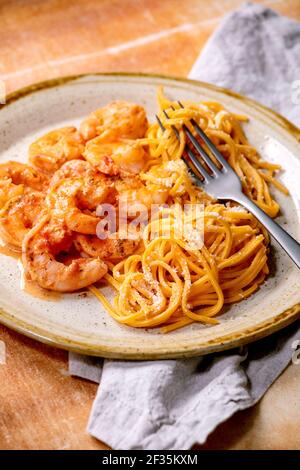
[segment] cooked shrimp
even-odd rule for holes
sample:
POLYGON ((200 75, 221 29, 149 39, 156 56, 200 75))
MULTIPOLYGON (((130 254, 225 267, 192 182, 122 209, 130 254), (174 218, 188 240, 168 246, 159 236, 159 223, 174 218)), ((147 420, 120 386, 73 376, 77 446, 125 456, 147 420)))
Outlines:
POLYGON ((145 167, 147 156, 144 149, 137 141, 126 139, 121 139, 117 142, 109 143, 103 143, 101 136, 88 141, 83 155, 91 164, 95 165, 104 173, 110 175, 119 175, 124 176, 132 174, 139 174, 145 167))
POLYGON ((33 167, 29 165, 22 163, 14 161, 8 161, 8 162, 0 164, 0 180, 9 180, 15 185, 19 185, 23 184, 32 188, 36 190, 43 190, 47 182, 47 178, 33 167))
POLYGON ((22 260, 25 274, 32 280, 36 281, 40 286, 46 289, 63 292, 72 292, 78 290, 96 282, 102 278, 107 272, 107 266, 103 261, 97 258, 79 258, 73 259, 69 265, 60 262, 56 259, 61 252, 69 250, 72 243, 72 237, 71 233, 62 221, 55 219, 49 220, 49 215, 46 215, 25 237, 22 247, 22 260))
POLYGON ((92 178, 94 175, 96 170, 89 163, 84 160, 70 160, 62 165, 54 174, 50 180, 49 187, 50 188, 57 186, 61 182, 67 179, 74 178, 80 178, 84 176, 89 176, 92 178))
MULTIPOLYGON (((95 234, 97 225, 99 221, 99 218, 83 211, 81 207, 79 207, 79 201, 82 195, 82 184, 80 180, 67 180, 54 189, 54 190, 46 199, 52 210, 64 219, 69 229, 78 232, 88 234, 95 234)), ((102 192, 101 187, 99 192, 102 192)))
POLYGON ((82 154, 84 149, 84 142, 81 136, 75 127, 65 127, 50 132, 41 137, 31 144, 29 148, 29 160, 33 165, 46 173, 51 174, 57 170, 67 161, 82 158, 82 154))
POLYGON ((113 186, 113 181, 102 173, 99 169, 87 161, 83 160, 72 160, 67 162, 58 170, 54 174, 51 179, 49 184, 49 188, 53 188, 62 182, 66 180, 76 179, 80 179, 84 178, 85 183, 88 183, 89 186, 98 186, 102 188, 109 186, 112 188, 113 186))
MULTIPOLYGON (((78 232, 86 234, 95 234, 97 225, 100 219, 91 213, 96 210, 99 205, 104 202, 109 203, 114 202, 116 194, 114 187, 114 183, 87 162, 81 162, 81 177, 74 177, 64 178, 64 175, 73 174, 71 173, 77 169, 72 166, 73 170, 71 172, 71 161, 69 164, 65 164, 61 171, 61 175, 55 174, 50 184, 50 188, 46 203, 64 218, 69 229, 78 232)), ((77 170, 80 169, 78 164, 77 170)))
POLYGON ((0 209, 12 198, 14 198, 23 194, 24 192, 24 185, 16 185, 12 183, 10 179, 6 180, 0 180, 0 209))
POLYGON ((139 240, 136 240, 127 238, 123 238, 117 233, 114 238, 110 238, 100 239, 96 236, 82 235, 77 235, 75 241, 75 245, 79 251, 83 251, 87 255, 91 257, 99 257, 104 260, 111 259, 121 259, 126 257, 132 254, 136 249, 139 244, 139 240))
POLYGON ((0 230, 1 238, 7 243, 17 247, 21 248, 23 239, 36 222, 42 210, 45 197, 43 193, 35 191, 33 192, 17 196, 9 200, 2 210, 0 212, 0 230))
POLYGON ((146 115, 144 108, 136 104, 123 101, 115 101, 93 112, 81 123, 80 128, 81 134, 86 141, 98 136, 103 142, 113 142, 120 138, 124 138, 135 139, 144 137, 148 126, 146 115))
POLYGON ((125 178, 121 180, 115 182, 115 186, 118 193, 118 200, 120 205, 126 205, 131 209, 132 213, 139 212, 141 204, 148 210, 150 210, 152 205, 161 205, 166 203, 169 193, 168 188, 165 189, 152 185, 147 186, 137 178, 125 178))

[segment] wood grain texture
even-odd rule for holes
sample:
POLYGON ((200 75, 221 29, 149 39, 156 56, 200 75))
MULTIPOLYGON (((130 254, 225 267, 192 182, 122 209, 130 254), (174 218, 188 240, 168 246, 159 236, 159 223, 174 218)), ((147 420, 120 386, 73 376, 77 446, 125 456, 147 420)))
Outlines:
POLYGON ((87 434, 85 430, 92 402, 98 385, 79 379, 72 378, 68 375, 67 356, 66 352, 46 346, 12 332, 0 326, 0 338, 6 345, 6 365, 0 365, 0 449, 101 449, 106 447, 87 434))
MULTIPOLYGON (((37 81, 63 75, 98 71, 139 71, 186 76, 204 44, 226 13, 242 4, 244 0, 185 0, 184 9, 182 0, 76 0, 0 0, 0 79, 4 80, 8 92, 37 81)), ((84 380, 71 378, 67 373, 67 354, 25 338, 0 326, 0 339, 6 344, 6 364, 0 364, 0 449, 102 449, 106 447, 92 438, 85 431, 88 417, 97 386, 84 380)), ((259 405, 250 410, 239 413, 216 430, 201 449, 300 449, 300 366, 290 366, 269 390, 259 405)), ((266 0, 259 1, 292 18, 300 20, 300 0, 266 0)))
MULTIPOLYGON (((99 0, 79 0, 75 3, 68 0, 0 0, 0 14, 2 25, 0 32, 1 55, 0 68, 0 77, 5 81, 8 92, 34 82, 62 75, 99 71, 139 71, 186 76, 206 41, 225 14, 242 4, 243 0, 228 0, 221 2, 217 0, 186 0, 182 9, 182 0, 99 0)), ((267 5, 284 14, 300 20, 300 0, 265 0, 259 2, 267 5)))

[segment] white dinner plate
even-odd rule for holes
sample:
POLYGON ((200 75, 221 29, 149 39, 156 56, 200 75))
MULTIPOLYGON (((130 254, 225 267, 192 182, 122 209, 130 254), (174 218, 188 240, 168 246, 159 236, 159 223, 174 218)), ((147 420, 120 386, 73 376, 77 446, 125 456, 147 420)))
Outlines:
MULTIPOLYGON (((58 301, 45 301, 31 296, 20 288, 20 271, 15 259, 0 254, 0 322, 35 339, 63 348, 98 356, 133 359, 155 359, 193 356, 230 348, 253 341, 282 328, 300 316, 300 271, 277 245, 272 241, 271 274, 259 290, 248 299, 226 308, 223 314, 219 316, 220 324, 215 326, 204 326, 196 323, 165 335, 157 329, 136 329, 121 325, 112 319, 95 297, 90 292, 65 294, 58 301)), ((274 190, 275 196, 282 208, 281 216, 276 219, 294 236, 299 239, 300 163, 300 131, 279 115, 253 101, 223 89, 205 83, 157 76, 124 74, 117 73, 68 77, 41 83, 21 90, 9 96, 7 104, 0 109, 0 162, 12 159, 26 162, 29 144, 39 136, 52 129, 68 125, 78 125, 87 114, 113 100, 119 99, 132 101, 145 106, 149 118, 153 121, 156 108, 156 93, 158 85, 163 85, 168 96, 174 99, 211 100, 220 102, 231 111, 247 115, 250 119, 244 128, 250 143, 258 149, 265 160, 281 164, 285 170, 279 178, 290 189, 290 196, 285 196, 274 190)))

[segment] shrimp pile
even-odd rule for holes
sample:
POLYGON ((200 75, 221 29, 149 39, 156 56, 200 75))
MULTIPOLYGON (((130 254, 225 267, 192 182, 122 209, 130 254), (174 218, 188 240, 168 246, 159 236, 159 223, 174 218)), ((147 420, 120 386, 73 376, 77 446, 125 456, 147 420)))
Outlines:
POLYGON ((0 165, 0 240, 11 249, 20 254, 26 279, 37 282, 41 288, 62 292, 72 292, 86 287, 102 279, 106 274, 111 260, 118 262, 130 255, 137 249, 139 241, 123 238, 116 226, 116 238, 98 238, 97 227, 101 217, 97 215, 97 208, 106 202, 115 206, 132 186, 139 192, 141 200, 145 198, 151 199, 150 193, 138 176, 147 166, 148 155, 145 147, 139 143, 146 133, 148 126, 145 110, 139 105, 121 101, 115 101, 95 111, 84 120, 78 129, 74 127, 66 127, 54 130, 40 137, 29 146, 28 163, 9 161, 0 165))

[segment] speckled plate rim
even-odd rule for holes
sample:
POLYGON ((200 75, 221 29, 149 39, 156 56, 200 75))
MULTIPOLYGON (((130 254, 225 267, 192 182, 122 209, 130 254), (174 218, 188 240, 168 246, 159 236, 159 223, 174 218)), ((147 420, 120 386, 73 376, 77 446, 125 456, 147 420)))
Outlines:
MULTIPOLYGON (((300 302, 274 317, 250 328, 242 329, 238 333, 226 335, 206 341, 201 340, 201 345, 194 339, 188 344, 179 341, 176 346, 176 352, 167 350, 165 346, 160 349, 156 348, 155 352, 151 351, 151 345, 144 347, 142 352, 134 346, 125 346, 116 344, 110 345, 91 345, 82 341, 69 340, 68 338, 52 333, 47 330, 25 322, 4 310, 0 308, 0 323, 18 332, 41 342, 52 346, 85 354, 113 358, 120 358, 132 360, 140 360, 187 357, 202 355, 233 348, 258 340, 271 334, 287 326, 300 317, 300 302)), ((78 79, 92 76, 115 77, 126 77, 146 79, 160 79, 189 84, 227 95, 239 100, 257 110, 269 120, 284 128, 292 138, 300 142, 300 129, 291 123, 284 117, 272 110, 251 99, 227 89, 199 81, 163 75, 136 73, 118 72, 114 73, 91 73, 61 77, 39 82, 12 92, 6 98, 6 103, 0 105, 0 110, 10 105, 21 98, 42 90, 60 86, 78 79)))

